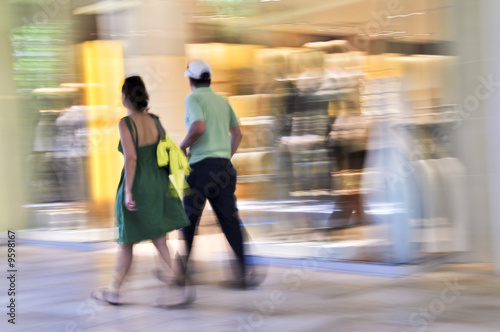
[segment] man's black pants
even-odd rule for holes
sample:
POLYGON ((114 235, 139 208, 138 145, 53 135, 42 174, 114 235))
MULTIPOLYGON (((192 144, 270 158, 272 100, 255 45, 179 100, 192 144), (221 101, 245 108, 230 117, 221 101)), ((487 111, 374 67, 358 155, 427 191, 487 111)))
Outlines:
POLYGON ((187 226, 182 229, 187 251, 187 256, 186 260, 188 260, 192 247, 194 236, 207 200, 209 201, 217 217, 222 230, 231 247, 236 255, 241 268, 240 272, 244 277, 245 273, 245 259, 243 245, 243 234, 240 220, 236 204, 236 199, 235 194, 237 173, 229 159, 221 158, 207 158, 191 165, 192 170, 187 179, 187 181, 191 189, 191 193, 184 197, 184 205, 185 211, 190 221, 190 226, 187 226))

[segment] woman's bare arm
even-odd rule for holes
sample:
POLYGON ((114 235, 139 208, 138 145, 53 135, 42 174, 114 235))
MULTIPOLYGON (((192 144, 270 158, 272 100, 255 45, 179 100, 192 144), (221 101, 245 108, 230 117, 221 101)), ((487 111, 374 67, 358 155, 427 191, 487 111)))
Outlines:
POLYGON ((132 198, 132 187, 134 182, 136 167, 137 160, 137 156, 134 142, 132 138, 131 134, 126 125, 125 121, 122 119, 119 124, 120 139, 124 154, 125 185, 125 202, 126 207, 130 210, 135 210, 135 203, 132 198), (132 205, 128 204, 132 203, 132 205))

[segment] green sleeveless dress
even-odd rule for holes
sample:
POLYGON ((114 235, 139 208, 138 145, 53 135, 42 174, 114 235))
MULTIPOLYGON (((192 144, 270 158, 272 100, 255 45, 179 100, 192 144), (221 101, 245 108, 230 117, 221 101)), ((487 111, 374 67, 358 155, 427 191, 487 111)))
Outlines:
MULTIPOLYGON (((118 230, 118 242, 126 244, 137 243, 142 241, 155 239, 164 235, 168 232, 188 225, 189 221, 184 210, 181 199, 170 180, 167 168, 158 168, 156 155, 157 143, 142 146, 138 145, 137 129, 133 120, 128 116, 123 118, 134 140, 137 156, 136 172, 132 189, 132 194, 136 207, 136 211, 130 211, 124 206, 125 190, 125 169, 122 170, 116 197, 115 208, 116 219, 118 230)), ((118 150, 123 153, 121 143, 119 143, 118 150)))

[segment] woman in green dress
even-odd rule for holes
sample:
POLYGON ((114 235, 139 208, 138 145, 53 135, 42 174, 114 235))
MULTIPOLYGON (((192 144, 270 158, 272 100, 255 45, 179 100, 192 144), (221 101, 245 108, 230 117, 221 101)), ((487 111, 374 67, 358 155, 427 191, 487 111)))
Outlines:
MULTIPOLYGON (((179 196, 169 179, 168 169, 164 168, 159 168, 157 164, 156 150, 159 139, 158 120, 156 116, 148 113, 148 105, 149 97, 143 81, 138 75, 126 78, 122 88, 122 101, 128 115, 119 121, 120 143, 118 149, 124 156, 124 166, 116 195, 115 212, 119 235, 118 240, 119 247, 111 282, 108 287, 92 294, 94 298, 113 304, 119 304, 119 291, 131 265, 133 248, 134 244, 147 240, 151 240, 158 251, 160 258, 169 266, 174 269, 166 242, 166 233, 189 223, 186 216, 179 196)), ((182 298, 169 305, 175 305, 184 304, 193 300, 189 286, 185 284, 182 298)), ((174 271, 179 276, 183 275, 183 271, 174 271)))

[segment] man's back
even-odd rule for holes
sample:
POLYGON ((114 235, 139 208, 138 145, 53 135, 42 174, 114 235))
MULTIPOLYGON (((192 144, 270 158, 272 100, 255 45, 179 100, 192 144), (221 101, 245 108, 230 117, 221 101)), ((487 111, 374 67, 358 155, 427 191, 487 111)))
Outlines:
POLYGON ((190 148, 190 165, 207 158, 220 158, 231 159, 230 129, 239 125, 236 115, 227 100, 214 92, 210 87, 201 87, 194 90, 192 94, 188 95, 185 101, 186 111, 185 122, 188 129, 195 121, 203 121, 205 124, 205 130, 203 134, 190 148))

